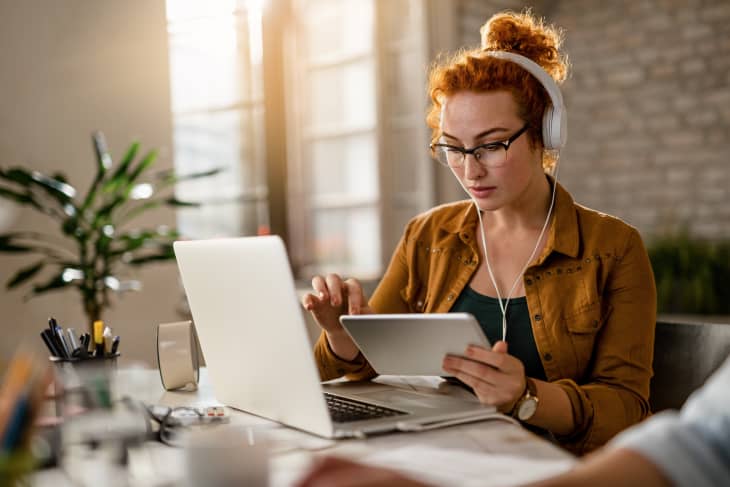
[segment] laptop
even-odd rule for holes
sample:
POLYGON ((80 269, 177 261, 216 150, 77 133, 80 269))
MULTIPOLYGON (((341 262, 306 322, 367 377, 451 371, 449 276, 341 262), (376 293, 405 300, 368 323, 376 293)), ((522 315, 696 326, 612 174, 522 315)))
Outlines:
POLYGON ((337 381, 321 382, 284 244, 278 236, 265 236, 174 242, 174 250, 202 350, 206 359, 209 377, 217 399, 227 406, 260 416, 326 438, 364 437, 369 434, 393 431, 414 431, 502 416, 492 407, 482 405, 473 397, 460 397, 451 389, 428 391, 412 387, 369 381, 361 382, 337 381))

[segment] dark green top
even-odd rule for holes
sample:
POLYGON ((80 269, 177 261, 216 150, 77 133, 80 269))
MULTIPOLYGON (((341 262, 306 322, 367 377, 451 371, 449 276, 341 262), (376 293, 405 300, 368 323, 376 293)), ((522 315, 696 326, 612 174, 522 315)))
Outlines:
MULTIPOLYGON (((547 380, 543 366, 537 349, 532 329, 526 298, 524 296, 510 299, 507 311, 507 334, 508 352, 523 362, 527 376, 541 380, 547 380)), ((450 311, 471 313, 476 318, 489 341, 493 344, 502 339, 502 316, 498 299, 480 294, 466 286, 456 301, 450 311)))

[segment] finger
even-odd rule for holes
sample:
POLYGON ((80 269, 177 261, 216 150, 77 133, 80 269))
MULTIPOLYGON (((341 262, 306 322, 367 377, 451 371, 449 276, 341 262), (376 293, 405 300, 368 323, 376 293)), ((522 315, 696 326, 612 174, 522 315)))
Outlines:
POLYGON ((493 351, 480 346, 470 345, 465 352, 466 357, 489 365, 500 370, 507 371, 513 370, 516 366, 514 360, 520 361, 505 353, 493 351))
POLYGON ((508 343, 503 340, 499 340, 492 348, 492 352, 503 353, 507 353, 507 344, 508 343))
POLYGON ((311 293, 307 293, 302 297, 301 302, 301 303, 305 310, 310 311, 312 311, 315 305, 316 301, 317 298, 313 295, 311 293))
POLYGON ((495 387, 499 384, 501 378, 504 374, 490 366, 467 358, 463 358, 455 356, 446 356, 443 362, 444 369, 455 375, 462 374, 466 374, 470 376, 475 377, 495 387))
POLYGON ((482 404, 492 405, 496 405, 500 403, 499 390, 492 385, 484 381, 479 377, 460 371, 454 374, 454 376, 472 388, 477 397, 482 404))
POLYGON ((348 309, 349 314, 360 314, 361 310, 366 304, 366 299, 361 284, 355 279, 352 278, 345 280, 344 284, 346 291, 349 310, 348 309))
POLYGON ((341 278, 338 274, 330 273, 325 278, 326 283, 329 294, 330 302, 332 306, 340 306, 344 302, 343 289, 343 283, 341 278))
POLYGON ((324 278, 321 275, 317 275, 312 278, 312 287, 315 291, 319 299, 329 299, 329 294, 327 288, 327 284, 324 278))

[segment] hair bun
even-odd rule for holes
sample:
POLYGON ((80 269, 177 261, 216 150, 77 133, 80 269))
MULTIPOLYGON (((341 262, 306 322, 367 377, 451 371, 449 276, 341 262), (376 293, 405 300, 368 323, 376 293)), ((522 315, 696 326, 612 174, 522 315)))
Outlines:
POLYGON ((568 63, 559 51, 563 38, 562 31, 550 25, 546 25, 542 18, 536 18, 529 10, 522 13, 507 12, 495 14, 480 28, 481 38, 481 46, 483 50, 498 50, 511 52, 525 56, 538 64, 550 74, 556 82, 562 82, 567 75, 568 63))

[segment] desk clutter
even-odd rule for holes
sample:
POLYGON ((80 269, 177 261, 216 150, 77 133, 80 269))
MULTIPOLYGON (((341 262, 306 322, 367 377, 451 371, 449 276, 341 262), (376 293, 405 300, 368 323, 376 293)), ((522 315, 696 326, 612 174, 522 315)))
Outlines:
POLYGON ((91 359, 103 359, 116 358, 119 354, 118 350, 120 342, 120 336, 114 336, 110 327, 104 325, 103 321, 98 320, 93 323, 93 336, 89 333, 77 334, 73 327, 64 329, 60 326, 55 318, 51 317, 48 321, 48 328, 41 331, 40 335, 51 356, 51 360, 58 361, 76 362, 91 359))
POLYGON ((31 443, 34 430, 33 426, 42 406, 45 392, 52 379, 49 369, 40 365, 29 353, 19 352, 11 361, 4 375, 0 380, 0 477, 2 485, 14 485, 14 482, 32 469, 36 463, 31 451, 31 443))
MULTIPOLYGON (((38 354, 22 351, 17 353, 0 379, 0 486, 29 485, 27 477, 48 468, 57 468, 72 485, 80 486, 149 485, 135 481, 129 463, 131 457, 153 444, 177 447, 182 457, 190 446, 190 435, 214 430, 216 426, 231 422, 229 410, 217 403, 209 404, 202 403, 192 407, 172 407, 156 404, 149 394, 151 388, 158 392, 159 385, 145 368, 119 369, 105 366, 106 362, 95 359, 96 353, 88 353, 88 365, 55 367, 38 354)), ((108 358, 114 354, 99 351, 99 357, 108 358)), ((86 360, 72 356, 73 363, 86 360)), ((84 347, 80 340, 76 349, 84 347)))

